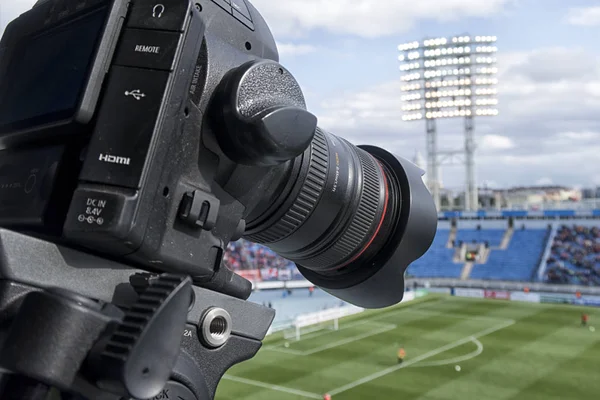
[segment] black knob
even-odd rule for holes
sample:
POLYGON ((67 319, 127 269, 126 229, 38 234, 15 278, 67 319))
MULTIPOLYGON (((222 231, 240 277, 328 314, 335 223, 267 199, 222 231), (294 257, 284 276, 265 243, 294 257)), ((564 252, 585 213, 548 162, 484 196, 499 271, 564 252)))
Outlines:
POLYGON ((270 60, 262 60, 249 62, 231 71, 224 77, 217 90, 211 109, 216 124, 215 128, 217 139, 222 150, 232 161, 244 165, 265 167, 282 164, 302 154, 308 147, 313 139, 317 125, 317 118, 306 110, 306 106, 302 90, 293 76, 278 63, 270 60))

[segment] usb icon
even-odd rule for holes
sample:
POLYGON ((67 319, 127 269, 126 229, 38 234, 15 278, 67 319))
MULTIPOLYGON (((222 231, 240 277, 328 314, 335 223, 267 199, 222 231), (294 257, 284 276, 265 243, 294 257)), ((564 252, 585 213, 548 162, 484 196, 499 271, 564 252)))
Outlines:
POLYGON ((134 97, 138 101, 147 96, 138 89, 135 90, 131 91, 126 91, 125 94, 126 96, 130 96, 134 97))

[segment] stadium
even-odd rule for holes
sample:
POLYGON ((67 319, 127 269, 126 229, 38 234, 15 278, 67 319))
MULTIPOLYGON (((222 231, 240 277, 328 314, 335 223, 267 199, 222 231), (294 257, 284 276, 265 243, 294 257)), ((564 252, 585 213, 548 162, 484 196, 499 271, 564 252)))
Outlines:
MULTIPOLYGON (((227 372, 216 397, 223 400, 244 399, 412 399, 427 400, 464 399, 579 399, 596 397, 600 386, 594 375, 600 355, 600 340, 595 325, 600 317, 600 210, 597 187, 571 184, 556 185, 546 178, 532 186, 518 185, 530 161, 521 164, 522 170, 508 164, 492 164, 482 173, 476 162, 476 126, 488 131, 500 114, 504 73, 497 57, 496 36, 461 35, 446 37, 430 37, 398 46, 401 75, 402 130, 417 126, 426 142, 426 159, 417 151, 412 161, 426 173, 423 178, 439 211, 437 231, 429 251, 406 269, 404 299, 400 305, 380 310, 364 310, 328 295, 304 279, 292 262, 282 259, 268 249, 243 240, 231 244, 225 261, 231 269, 253 282, 254 291, 249 300, 276 309, 276 317, 264 345, 255 358, 227 372), (457 164, 464 168, 464 186, 452 190, 442 184, 442 172, 457 164), (500 176, 505 168, 505 186, 481 184, 482 180, 500 176), (453 144, 444 138, 452 132, 453 144), (456 144, 457 139, 465 144, 461 149, 456 144)), ((490 136, 505 159, 517 160, 517 150, 509 137, 490 136)))
MULTIPOLYGON (((16 206, 3 209, 6 222, 20 221, 54 245, 66 244, 112 262, 145 267, 122 282, 94 264, 77 280, 59 279, 49 271, 42 284, 71 285, 75 291, 47 291, 73 310, 104 310, 102 330, 85 320, 61 324, 69 335, 52 328, 68 318, 40 300, 25 310, 39 315, 39 303, 64 318, 32 331, 23 317, 10 338, 14 354, 31 347, 31 361, 58 381, 36 381, 40 375, 2 367, 29 397, 42 399, 52 386, 57 398, 79 398, 78 390, 110 393, 109 398, 142 398, 123 384, 131 372, 140 393, 163 388, 153 400, 191 398, 226 400, 531 400, 594 399, 600 392, 600 177, 600 60, 598 46, 599 1, 427 0, 418 3, 404 0, 345 2, 338 0, 164 0, 0 0, 0 62, 22 54, 39 76, 24 86, 20 68, 0 63, 0 108, 18 116, 14 121, 0 114, 0 138, 21 126, 20 108, 48 108, 51 117, 63 105, 39 90, 47 85, 60 95, 70 87, 45 72, 74 79, 89 69, 95 100, 85 97, 76 105, 89 111, 76 114, 68 131, 33 112, 30 119, 49 135, 35 144, 25 124, 24 140, 2 151, 32 151, 43 145, 74 163, 65 166, 46 158, 47 177, 38 180, 39 171, 4 156, 0 200, 16 206), (75 61, 56 62, 61 54, 85 48, 86 29, 74 28, 63 46, 40 45, 41 32, 72 18, 77 24, 108 5, 121 14, 111 14, 95 45, 106 60, 75 66, 75 61), (53 357, 69 340, 87 335, 97 339, 88 358, 53 357), (22 39, 8 25, 36 2, 35 27, 24 26, 22 39), (27 199, 34 187, 41 199, 29 202, 45 216, 21 218, 18 192, 27 199), (98 293, 108 284, 111 296, 129 297, 118 305, 78 296, 76 290, 98 293), (437 229, 427 252, 409 265, 401 264, 433 235, 437 211, 437 229), (71 237, 57 237, 77 200, 86 200, 82 210, 71 213, 71 237), (361 299, 363 305, 383 304, 372 300, 383 292, 390 307, 370 309, 340 299, 361 299), (76 199, 57 213, 41 204, 63 200, 63 191, 76 199), (408 218, 419 202, 430 214, 408 218), (153 169, 132 172, 145 156, 153 169), (49 349, 40 358, 30 336, 49 349), (74 376, 60 383, 57 364, 74 376), (176 298, 181 318, 164 305, 176 298), (46 219, 60 224, 45 237, 46 219), (54 178, 65 176, 73 185, 54 185, 54 178), (301 268, 268 247, 311 267, 301 268), (46 63, 33 61, 38 52, 52 62, 46 63), (24 48, 13 55, 7 43, 24 48), (273 309, 276 314, 261 345, 273 309), (69 139, 64 155, 56 149, 69 139), (191 303, 181 288, 190 286, 191 303), (390 160, 403 166, 390 171, 390 160), (158 331, 172 331, 168 341, 158 331), (119 363, 96 364, 106 358, 119 363), (24 182, 11 181, 13 172, 24 182)), ((41 260, 31 269, 38 280, 43 259, 35 250, 19 244, 19 255, 41 260)), ((6 240, 0 240, 3 264, 17 262, 6 240)), ((22 294, 20 285, 16 295, 2 296, 5 310, 22 294)))
POLYGON ((299 273, 294 265, 261 246, 242 241, 230 244, 228 263, 235 271, 253 281, 255 291, 249 300, 273 307, 278 311, 270 334, 256 358, 233 368, 222 381, 217 399, 320 399, 327 394, 336 399, 394 398, 435 399, 526 398, 541 399, 586 398, 595 395, 600 388, 598 381, 590 378, 600 355, 600 342, 594 326, 600 318, 600 214, 598 209, 580 210, 551 209, 542 211, 512 210, 468 212, 448 211, 439 213, 438 230, 430 250, 407 270, 405 299, 399 306, 375 311, 368 311, 346 304, 312 287, 299 273), (396 351, 401 347, 406 350, 406 361, 397 364, 396 351), (588 315, 589 323, 582 327, 582 314, 588 315))

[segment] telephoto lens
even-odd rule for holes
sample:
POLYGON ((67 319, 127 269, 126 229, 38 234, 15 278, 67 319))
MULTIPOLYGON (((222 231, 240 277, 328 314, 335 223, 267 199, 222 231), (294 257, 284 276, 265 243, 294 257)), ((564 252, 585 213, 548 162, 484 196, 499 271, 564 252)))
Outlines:
POLYGON ((266 246, 286 258, 296 263, 302 274, 313 283, 337 297, 363 307, 380 308, 395 304, 402 299, 404 290, 404 273, 409 264, 424 254, 431 244, 437 227, 437 215, 433 201, 422 181, 423 171, 408 161, 379 148, 371 146, 357 146, 318 128, 308 150, 293 162, 288 163, 280 175, 273 195, 262 206, 254 209, 247 219, 246 239, 266 246))

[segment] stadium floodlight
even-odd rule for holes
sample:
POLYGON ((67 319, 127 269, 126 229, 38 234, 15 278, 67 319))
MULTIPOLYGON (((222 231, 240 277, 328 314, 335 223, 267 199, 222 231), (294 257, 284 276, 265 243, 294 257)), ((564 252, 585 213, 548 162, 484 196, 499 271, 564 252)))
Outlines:
POLYGON ((450 37, 435 37, 398 45, 402 85, 401 90, 406 93, 402 98, 403 121, 425 120, 427 129, 428 171, 429 186, 439 210, 440 203, 439 184, 437 177, 440 163, 438 159, 436 121, 440 119, 465 119, 465 149, 460 151, 465 157, 467 173, 466 208, 474 211, 478 205, 474 167, 474 117, 493 117, 498 115, 497 80, 498 69, 496 65, 497 37, 492 35, 479 35, 475 36, 464 34, 450 37))

